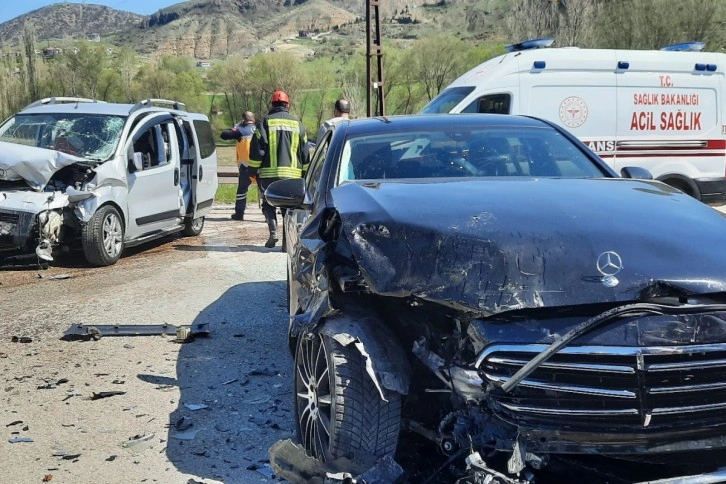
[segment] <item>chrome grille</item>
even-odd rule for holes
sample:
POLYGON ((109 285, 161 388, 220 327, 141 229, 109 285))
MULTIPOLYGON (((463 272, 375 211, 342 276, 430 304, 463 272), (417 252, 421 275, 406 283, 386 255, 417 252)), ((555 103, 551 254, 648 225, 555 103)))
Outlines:
MULTIPOLYGON (((660 425, 699 426, 710 421, 723 421, 723 412, 726 408, 726 344, 650 347, 621 347, 599 346, 567 347, 562 349, 523 380, 510 393, 496 392, 491 393, 496 408, 517 420, 564 424, 577 427, 625 425, 641 428, 660 425)), ((547 345, 496 345, 487 348, 476 361, 481 379, 497 387, 505 382, 536 355, 546 349, 547 345)))

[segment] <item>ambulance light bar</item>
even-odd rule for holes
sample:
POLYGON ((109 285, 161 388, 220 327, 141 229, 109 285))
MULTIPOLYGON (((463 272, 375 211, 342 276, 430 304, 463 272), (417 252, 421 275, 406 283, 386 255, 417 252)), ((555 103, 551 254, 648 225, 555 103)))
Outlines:
POLYGON ((705 46, 705 42, 686 42, 684 43, 680 43, 667 46, 660 49, 660 50, 665 51, 689 51, 694 52, 701 51, 705 46))
POLYGON ((505 46, 506 52, 514 52, 518 51, 535 49, 549 47, 554 43, 554 38, 541 38, 537 39, 529 40, 518 43, 512 44, 505 46))

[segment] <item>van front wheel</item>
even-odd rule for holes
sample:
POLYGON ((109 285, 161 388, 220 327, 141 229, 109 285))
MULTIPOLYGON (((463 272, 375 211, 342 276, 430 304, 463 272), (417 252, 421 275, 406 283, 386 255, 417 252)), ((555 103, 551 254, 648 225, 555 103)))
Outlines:
POLYGON ((187 218, 185 221, 185 226, 183 232, 184 236, 196 236, 200 235, 203 229, 205 220, 203 216, 195 219, 187 218))
POLYGON ((117 209, 110 205, 104 205, 96 212, 82 230, 82 243, 85 257, 88 262, 95 266, 106 266, 115 264, 120 257, 124 247, 124 226, 117 209))

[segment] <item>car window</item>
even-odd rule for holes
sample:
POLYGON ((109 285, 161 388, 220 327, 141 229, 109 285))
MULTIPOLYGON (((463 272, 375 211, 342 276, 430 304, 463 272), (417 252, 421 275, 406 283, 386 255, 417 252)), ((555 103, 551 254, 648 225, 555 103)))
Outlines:
POLYGON ((474 90, 474 86, 467 86, 465 87, 457 87, 446 89, 424 107, 421 111, 422 114, 448 113, 474 90))
POLYGON ((502 93, 500 94, 492 94, 481 97, 470 104, 462 110, 462 113, 477 113, 500 114, 510 114, 511 95, 507 93, 502 93))
POLYGON ((320 178, 324 161, 328 151, 331 137, 330 133, 326 133, 326 135, 321 142, 316 148, 311 161, 309 170, 306 175, 306 187, 308 193, 312 196, 315 194, 320 178))
POLYGON ((216 145, 210 123, 203 120, 194 120, 193 123, 197 134, 199 145, 200 154, 202 158, 208 158, 216 151, 216 145))
POLYGON ((546 127, 540 128, 503 127, 497 128, 446 130, 439 128, 428 131, 394 132, 349 138, 346 142, 341 156, 338 183, 352 180, 398 178, 499 177, 506 176, 568 177, 599 177, 605 175, 604 171, 576 144, 553 128, 546 127))
POLYGON ((55 150, 70 154, 93 161, 105 161, 112 157, 119 142, 126 118, 121 116, 77 113, 45 113, 41 114, 17 114, 5 122, 0 129, 0 141, 55 150))

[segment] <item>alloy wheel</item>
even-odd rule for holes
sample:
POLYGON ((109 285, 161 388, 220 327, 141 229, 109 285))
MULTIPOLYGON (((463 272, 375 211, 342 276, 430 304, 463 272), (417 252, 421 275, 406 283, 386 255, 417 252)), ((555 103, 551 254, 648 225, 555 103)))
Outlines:
POLYGON ((305 449, 313 457, 322 461, 326 460, 330 442, 331 428, 332 402, 328 356, 321 334, 320 335, 302 336, 298 347, 295 364, 296 376, 295 386, 296 392, 296 407, 300 436, 305 449))

